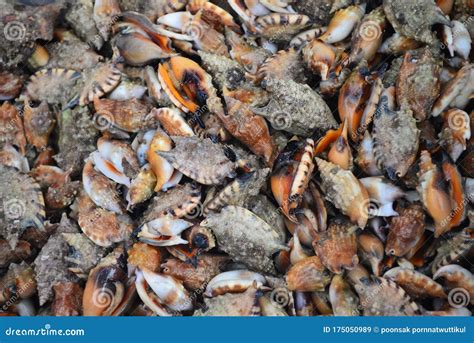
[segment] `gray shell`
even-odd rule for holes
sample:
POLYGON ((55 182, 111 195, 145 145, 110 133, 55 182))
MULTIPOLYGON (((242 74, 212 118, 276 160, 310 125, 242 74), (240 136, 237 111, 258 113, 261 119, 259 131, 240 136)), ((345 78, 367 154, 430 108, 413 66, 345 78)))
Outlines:
POLYGON ((69 270, 66 259, 69 248, 63 237, 62 233, 79 233, 77 225, 67 218, 66 214, 63 214, 60 224, 53 235, 50 237, 38 255, 34 262, 34 268, 36 275, 39 298, 40 306, 53 299, 53 287, 57 282, 72 281, 77 280, 69 270))
POLYGON ((317 129, 324 131, 336 127, 337 123, 334 118, 329 107, 320 95, 305 84, 300 84, 291 80, 271 79, 266 79, 265 82, 266 89, 271 92, 271 98, 268 104, 262 108, 253 108, 253 111, 269 120, 274 129, 286 131, 296 135, 308 137, 317 129))
POLYGON ((0 165, 0 235, 7 239, 11 247, 15 248, 19 238, 25 229, 29 227, 34 227, 44 232, 44 226, 45 212, 43 195, 39 186, 33 178, 26 174, 20 172, 14 168, 0 165))
POLYGON ((388 107, 388 100, 386 96, 382 96, 380 103, 374 118, 374 128, 373 132, 374 146, 374 153, 378 167, 382 170, 386 170, 389 177, 393 180, 397 177, 403 177, 407 172, 414 161, 418 152, 420 131, 417 126, 411 110, 407 109, 402 109, 399 111, 391 111, 388 107))
POLYGON ((441 245, 438 248, 434 259, 431 267, 432 273, 435 273, 438 269, 442 267, 453 263, 463 256, 467 255, 471 251, 474 246, 474 239, 472 236, 473 228, 467 228, 462 231, 456 234, 450 238, 442 241, 441 245))
POLYGON ((279 234, 267 223, 253 213, 243 207, 228 206, 222 209, 220 213, 210 213, 208 217, 200 225, 211 228, 217 239, 219 247, 230 255, 234 261, 244 263, 250 268, 255 270, 270 273, 275 273, 272 256, 276 252, 286 248, 279 234))
POLYGON ((234 316, 260 316, 260 308, 258 305, 257 289, 251 286, 246 292, 238 294, 233 294, 229 293, 211 298, 204 298, 205 307, 195 312, 193 316, 227 316, 225 317, 234 316))
POLYGON ((176 169, 190 178, 202 184, 211 185, 222 184, 226 178, 232 178, 236 176, 235 170, 236 168, 236 163, 230 160, 225 151, 225 146, 218 143, 213 143, 209 138, 203 139, 195 136, 189 137, 172 136, 175 146, 173 150, 169 151, 158 151, 159 155, 164 158, 176 169))
POLYGON ((101 247, 95 244, 82 233, 62 233, 63 238, 71 248, 69 254, 64 258, 68 263, 69 267, 68 269, 80 277, 86 279, 90 270, 96 266, 104 254, 104 248, 101 247))

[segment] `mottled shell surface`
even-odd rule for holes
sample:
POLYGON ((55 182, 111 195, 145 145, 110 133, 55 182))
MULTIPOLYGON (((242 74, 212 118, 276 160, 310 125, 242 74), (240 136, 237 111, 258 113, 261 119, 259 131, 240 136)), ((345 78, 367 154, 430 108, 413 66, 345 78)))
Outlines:
POLYGON ((251 286, 246 292, 235 294, 229 293, 211 298, 205 298, 204 303, 205 303, 204 308, 200 309, 194 313, 194 316, 224 316, 228 317, 237 316, 260 316, 260 307, 258 306, 257 289, 251 286))
POLYGON ((247 265, 251 268, 258 271, 274 273, 275 271, 271 257, 275 252, 285 249, 283 242, 277 232, 267 223, 251 212, 241 207, 228 206, 222 209, 220 213, 210 213, 206 220, 201 223, 201 226, 210 227, 217 238, 218 246, 229 254, 235 261, 243 263, 247 265))

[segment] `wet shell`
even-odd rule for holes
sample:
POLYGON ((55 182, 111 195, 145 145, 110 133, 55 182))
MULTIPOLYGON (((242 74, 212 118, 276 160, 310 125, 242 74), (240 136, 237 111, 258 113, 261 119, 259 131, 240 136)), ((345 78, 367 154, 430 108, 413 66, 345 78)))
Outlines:
POLYGON ((397 211, 400 215, 391 218, 390 226, 385 249, 387 255, 399 256, 400 257, 405 255, 413 248, 414 248, 421 238, 425 228, 425 215, 422 206, 418 204, 412 204, 405 207, 398 207, 397 211))
POLYGON ((445 17, 440 8, 436 6, 435 2, 431 0, 409 0, 401 2, 396 0, 383 0, 383 7, 388 20, 390 21, 396 32, 407 37, 412 38, 424 43, 433 44, 435 40, 435 36, 431 29, 434 24, 442 24, 450 26, 449 20, 445 17))
POLYGON ((23 112, 25 134, 28 141, 31 145, 35 146, 37 150, 43 150, 48 144, 48 139, 54 128, 56 122, 46 102, 41 102, 38 107, 33 107, 27 102, 25 102, 24 113, 23 112))
POLYGON ((336 51, 331 45, 324 43, 317 39, 314 39, 304 47, 302 51, 304 60, 309 68, 316 73, 318 73, 323 81, 328 80, 330 72, 334 65, 336 61, 336 51))
POLYGON ((417 304, 413 302, 402 288, 392 281, 382 278, 372 277, 368 279, 363 279, 361 283, 355 285, 355 289, 359 295, 360 301, 360 305, 365 316, 410 316, 418 314, 420 310, 417 304))
POLYGON ((365 12, 366 5, 362 5, 360 6, 350 6, 341 10, 337 11, 329 23, 327 31, 322 35, 319 39, 326 43, 331 44, 336 43, 342 41, 349 36, 354 28, 362 18, 365 12))
POLYGON ((330 281, 330 277, 323 264, 318 256, 312 256, 304 259, 291 266, 286 276, 286 280, 290 291, 310 292, 315 291, 323 291, 330 281))
POLYGON ((462 257, 467 255, 473 250, 472 248, 474 244, 474 230, 471 228, 467 228, 442 242, 436 251, 436 255, 432 263, 431 269, 433 274, 439 269, 444 266, 448 265, 462 259, 462 257))
POLYGON ((5 101, 0 108, 0 124, 1 122, 0 131, 1 132, 0 139, 0 146, 2 147, 8 144, 12 145, 17 146, 22 154, 23 156, 25 153, 26 139, 24 133, 23 134, 24 128, 23 122, 20 116, 16 107, 5 101))
POLYGON ((75 281, 73 273, 68 270, 66 258, 69 250, 68 246, 62 235, 64 233, 77 233, 79 228, 64 214, 56 231, 48 240, 39 253, 34 262, 34 266, 38 288, 39 300, 40 306, 53 299, 53 291, 52 286, 59 282, 75 281))
POLYGON ((406 107, 412 110, 414 116, 418 121, 422 121, 429 117, 432 107, 440 92, 440 76, 441 66, 438 60, 434 57, 432 52, 427 48, 420 51, 410 51, 405 54, 398 78, 396 89, 398 104, 402 107, 406 107))
POLYGON ((2 204, 2 208, 0 220, 1 222, 1 235, 8 240, 11 247, 15 248, 19 237, 27 227, 34 227, 40 231, 44 231, 45 212, 43 195, 39 186, 34 179, 27 175, 22 173, 15 169, 7 166, 0 165, 0 197, 2 204))
POLYGON ((203 285, 205 285, 215 276, 220 273, 225 264, 229 262, 229 258, 224 256, 207 254, 199 255, 196 266, 179 260, 174 258, 167 259, 161 266, 163 273, 167 275, 170 275, 182 281, 185 287, 191 290, 202 290, 203 285))
POLYGON ((411 111, 408 109, 403 109, 399 111, 393 111, 388 108, 388 97, 382 96, 378 109, 374 117, 374 130, 373 134, 374 142, 374 152, 378 166, 381 170, 385 170, 390 179, 394 180, 398 177, 403 177, 407 172, 409 168, 415 160, 418 152, 419 138, 420 132, 417 127, 411 111))
POLYGON ((218 143, 214 143, 209 139, 201 139, 197 137, 187 137, 171 136, 176 146, 170 152, 159 151, 158 154, 164 158, 173 165, 173 167, 192 179, 202 184, 209 185, 214 185, 223 183, 226 178, 231 178, 235 177, 236 162, 229 158, 228 148, 218 143))
POLYGON ((369 198, 367 192, 358 179, 353 175, 351 171, 345 170, 336 165, 316 157, 317 164, 321 177, 322 181, 321 185, 325 193, 326 198, 331 202, 346 215, 350 218, 353 223, 357 223, 360 228, 364 228, 366 226, 368 219, 369 198))
POLYGON ((392 268, 384 274, 384 278, 390 279, 395 282, 405 290, 413 299, 417 299, 429 297, 440 298, 445 298, 446 296, 442 286, 427 276, 421 273, 411 269, 400 267, 392 268))
POLYGON ((220 213, 210 213, 207 218, 200 225, 211 228, 217 239, 220 248, 227 252, 235 261, 244 263, 254 270, 273 273, 274 269, 273 263, 271 256, 276 252, 285 248, 281 239, 277 232, 268 224, 251 212, 241 207, 229 206, 222 209, 220 213))
POLYGON ((323 131, 336 127, 337 124, 328 106, 319 94, 314 91, 307 85, 300 84, 291 80, 269 79, 265 83, 265 88, 271 92, 271 98, 268 104, 262 108, 254 108, 255 113, 259 114, 269 120, 273 128, 286 131, 294 134, 306 137, 310 136, 314 130, 319 129, 323 131))
POLYGON ((349 224, 331 223, 326 231, 315 234, 315 239, 313 242, 313 246, 314 250, 319 257, 324 266, 325 266, 332 272, 338 274, 342 273, 344 269, 349 270, 353 269, 359 262, 359 259, 357 255, 357 239, 355 233, 357 226, 349 224))

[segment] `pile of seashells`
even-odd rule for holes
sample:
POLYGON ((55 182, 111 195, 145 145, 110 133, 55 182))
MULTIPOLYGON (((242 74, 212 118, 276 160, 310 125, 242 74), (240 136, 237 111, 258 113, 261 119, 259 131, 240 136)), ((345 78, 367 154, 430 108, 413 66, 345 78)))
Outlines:
POLYGON ((0 0, 0 315, 171 316, 470 315, 474 304, 474 149, 473 124, 474 65, 470 63, 474 21, 474 2, 469 0, 218 0, 0 0))

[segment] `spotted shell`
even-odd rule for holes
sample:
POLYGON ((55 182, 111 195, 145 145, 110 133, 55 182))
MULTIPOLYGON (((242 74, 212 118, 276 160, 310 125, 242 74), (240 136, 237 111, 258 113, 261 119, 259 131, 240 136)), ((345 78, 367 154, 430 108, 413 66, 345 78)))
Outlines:
POLYGON ((357 226, 349 224, 349 225, 342 223, 331 223, 328 228, 327 231, 316 233, 313 243, 313 247, 318 256, 320 257, 321 261, 331 272, 339 274, 345 269, 349 270, 359 263, 359 259, 357 253, 357 241, 355 233, 357 226))
POLYGON ((98 98, 113 90, 120 82, 122 74, 114 61, 103 64, 100 64, 90 72, 85 72, 84 77, 86 81, 79 100, 79 105, 82 106, 86 105, 94 100, 97 96, 98 98))
POLYGON ((235 177, 236 162, 231 160, 228 156, 228 151, 225 146, 218 143, 214 143, 209 139, 201 139, 197 137, 187 137, 171 136, 176 146, 170 151, 159 151, 158 154, 172 164, 174 168, 178 170, 185 175, 202 184, 209 185, 214 185, 223 183, 226 178, 231 178, 235 177))
POLYGON ((311 25, 311 20, 307 15, 296 14, 273 13, 256 18, 254 22, 258 33, 262 36, 272 41, 289 41, 294 35, 311 25))
POLYGON ((199 225, 211 228, 217 239, 219 247, 230 255, 235 261, 243 263, 247 265, 254 270, 273 273, 275 272, 271 257, 273 253, 285 249, 281 238, 278 234, 270 225, 248 210, 240 207, 232 206, 227 206, 218 213, 210 213, 206 219, 199 225))
POLYGON ((40 231, 44 231, 45 210, 44 198, 39 185, 29 176, 20 172, 14 168, 0 165, 0 199, 2 203, 2 210, 0 214, 1 228, 1 232, 2 236, 8 239, 10 245, 15 248, 19 237, 27 227, 34 227, 40 231))
POLYGON ((420 132, 416 125, 416 121, 413 117, 411 110, 407 109, 402 109, 399 111, 393 111, 388 108, 388 97, 382 96, 380 103, 374 118, 374 130, 373 134, 374 144, 374 152, 378 167, 382 170, 386 171, 390 179, 394 180, 398 177, 402 177, 407 173, 408 169, 415 160, 418 152, 419 140, 420 132))

